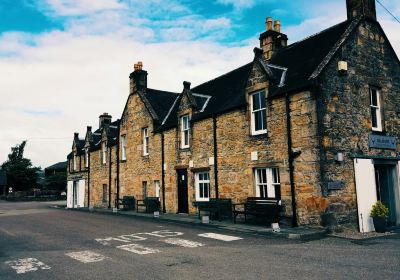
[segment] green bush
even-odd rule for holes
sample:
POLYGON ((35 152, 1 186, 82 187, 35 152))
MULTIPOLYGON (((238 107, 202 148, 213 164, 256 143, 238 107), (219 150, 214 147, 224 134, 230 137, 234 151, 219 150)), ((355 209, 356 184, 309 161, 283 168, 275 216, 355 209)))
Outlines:
POLYGON ((389 215, 389 210, 382 202, 378 201, 373 205, 370 216, 373 217, 378 217, 387 218, 389 215))

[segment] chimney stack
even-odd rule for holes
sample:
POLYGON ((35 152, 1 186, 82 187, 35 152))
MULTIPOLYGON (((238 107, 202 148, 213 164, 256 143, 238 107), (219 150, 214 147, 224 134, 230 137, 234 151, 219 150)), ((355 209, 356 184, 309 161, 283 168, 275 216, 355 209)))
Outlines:
POLYGON ((146 90, 147 88, 147 75, 148 75, 147 71, 143 70, 143 64, 140 60, 138 63, 134 64, 134 72, 131 73, 129 77, 130 79, 130 94, 134 93, 135 86, 137 90, 146 90))
POLYGON ((376 9, 376 4, 375 0, 346 0, 347 12, 347 16, 348 20, 351 20, 358 17, 363 16, 368 19, 375 21, 377 20, 376 9))
POLYGON ((87 131, 90 132, 92 131, 92 127, 91 126, 87 126, 87 131))
POLYGON ((107 113, 103 113, 103 114, 99 116, 99 129, 104 128, 102 127, 108 126, 110 125, 112 120, 112 116, 107 113))
POLYGON ((260 35, 260 47, 263 53, 263 57, 267 60, 270 60, 275 52, 280 49, 287 46, 288 36, 282 33, 281 32, 281 24, 279 20, 273 21, 271 17, 267 17, 266 22, 266 31, 260 35), (274 24, 273 29, 272 28, 273 22, 274 24))

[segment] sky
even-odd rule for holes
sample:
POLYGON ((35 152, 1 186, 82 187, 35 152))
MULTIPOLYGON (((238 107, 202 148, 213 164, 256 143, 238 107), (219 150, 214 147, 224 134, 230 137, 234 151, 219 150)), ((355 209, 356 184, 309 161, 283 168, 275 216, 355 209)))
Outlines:
MULTIPOLYGON (((85 135, 87 125, 98 128, 98 116, 106 111, 115 119, 120 118, 129 92, 129 76, 136 61, 143 61, 144 69, 148 71, 148 85, 152 88, 180 92, 183 88, 182 81, 190 81, 194 86, 223 74, 253 60, 253 47, 259 46, 258 37, 265 29, 265 17, 270 16, 281 21, 283 33, 287 34, 291 43, 309 36, 346 19, 346 0, 205 0, 199 1, 179 0, 0 0, 0 164, 6 160, 11 148, 24 140, 28 141, 24 155, 31 159, 34 165, 44 168, 57 162, 64 161, 71 150, 74 132, 79 132, 82 139, 85 135)), ((377 4, 379 20, 396 51, 400 56, 400 24, 377 4)), ((400 0, 380 0, 394 15, 400 18, 400 0)))

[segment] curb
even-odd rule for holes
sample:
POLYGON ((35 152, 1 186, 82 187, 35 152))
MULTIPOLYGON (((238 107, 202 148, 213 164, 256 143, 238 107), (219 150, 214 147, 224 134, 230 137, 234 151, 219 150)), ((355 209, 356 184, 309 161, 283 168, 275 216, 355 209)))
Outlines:
POLYGON ((322 239, 327 237, 327 229, 317 230, 309 230, 309 232, 295 233, 285 232, 285 230, 278 232, 266 231, 265 229, 255 230, 257 229, 236 228, 232 226, 228 226, 215 224, 211 223, 207 224, 203 224, 200 220, 187 220, 171 219, 167 217, 162 217, 162 214, 159 218, 155 218, 151 215, 147 216, 143 215, 125 214, 119 212, 111 212, 113 211, 94 209, 96 210, 90 210, 87 208, 67 209, 64 205, 63 207, 56 206, 51 207, 53 208, 62 210, 73 211, 90 213, 97 214, 103 214, 117 216, 124 216, 126 217, 165 222, 171 222, 180 224, 193 225, 211 228, 217 228, 217 229, 246 234, 252 234, 266 237, 281 238, 296 241, 304 242, 318 240, 322 239))

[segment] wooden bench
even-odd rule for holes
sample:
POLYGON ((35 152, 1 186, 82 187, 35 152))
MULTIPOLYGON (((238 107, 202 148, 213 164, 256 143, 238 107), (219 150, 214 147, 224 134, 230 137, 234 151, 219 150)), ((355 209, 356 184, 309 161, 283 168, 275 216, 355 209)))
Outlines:
POLYGON ((243 214, 247 224, 247 218, 250 214, 250 216, 260 217, 266 222, 274 223, 279 222, 279 214, 282 208, 281 204, 281 200, 275 199, 264 198, 254 197, 248 197, 246 203, 237 204, 233 204, 233 217, 234 223, 236 223, 236 219, 239 214, 243 214), (239 205, 241 209, 238 209, 239 205))
POLYGON ((210 216, 212 217, 216 217, 220 222, 223 218, 227 218, 231 219, 232 217, 232 203, 231 199, 220 199, 212 198, 208 201, 204 201, 196 202, 194 204, 198 209, 198 216, 200 220, 200 213, 201 211, 205 211, 210 212, 210 216))
POLYGON ((121 205, 123 206, 123 210, 134 210, 135 208, 135 200, 134 196, 125 196, 121 199, 116 199, 116 205, 118 209, 121 205))
POLYGON ((160 202, 158 197, 147 197, 142 200, 137 200, 137 205, 136 209, 138 213, 139 212, 139 208, 144 208, 144 213, 152 213, 160 210, 160 202))

